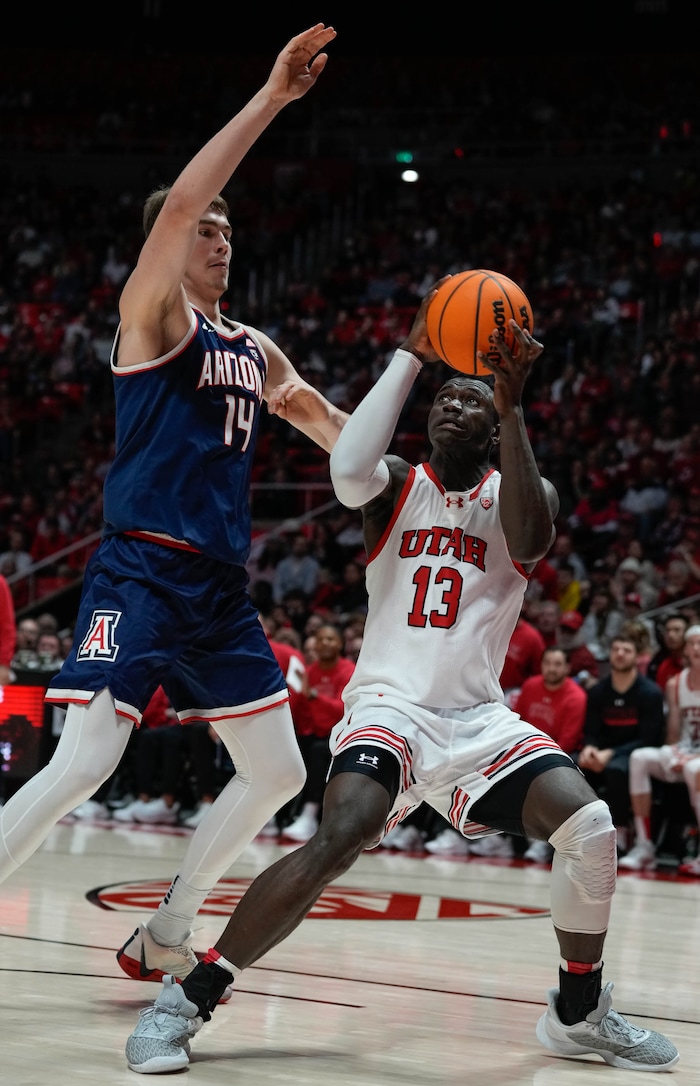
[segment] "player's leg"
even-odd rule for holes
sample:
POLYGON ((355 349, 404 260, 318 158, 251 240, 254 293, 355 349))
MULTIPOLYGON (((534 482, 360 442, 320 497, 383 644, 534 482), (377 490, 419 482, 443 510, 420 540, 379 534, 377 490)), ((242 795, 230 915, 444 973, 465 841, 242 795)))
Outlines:
POLYGON ((671 748, 667 747, 660 748, 650 747, 639 748, 631 752, 629 767, 629 788, 635 835, 634 844, 631 850, 619 860, 618 865, 621 869, 632 870, 641 870, 652 869, 656 866, 655 852, 651 829, 652 793, 652 778, 660 780, 673 780, 675 775, 665 772, 663 766, 671 748))
POLYGON ((33 854, 61 818, 91 796, 116 768, 126 747, 133 725, 117 714, 109 691, 105 689, 95 696, 88 706, 70 705, 56 749, 50 761, 9 799, 0 811, 0 883, 33 854))
POLYGON ((530 783, 522 810, 522 823, 529 836, 546 835, 554 849, 551 880, 551 914, 560 950, 559 988, 551 988, 548 994, 548 1009, 537 1024, 537 1037, 547 1048, 561 1055, 597 1054, 612 1066, 657 1071, 670 1069, 679 1058, 676 1048, 663 1035, 632 1025, 611 1008, 612 983, 602 988, 603 948, 608 927, 617 871, 616 835, 610 811, 575 768, 559 767, 547 770, 530 783))
POLYGON ((341 766, 341 771, 331 775, 325 792, 322 819, 316 834, 301 847, 279 860, 256 878, 236 907, 224 931, 207 955, 175 990, 167 977, 151 1012, 144 1013, 126 1045, 127 1060, 131 1069, 145 1073, 178 1069, 188 1063, 183 1041, 188 1029, 193 1032, 208 1019, 234 976, 284 939, 301 922, 328 884, 350 867, 362 850, 374 844, 382 833, 398 786, 399 764, 394 755, 378 748, 370 752, 376 766, 372 778, 361 770, 353 772, 341 766), (168 1032, 168 1023, 172 1024, 172 1036, 168 1032))
POLYGON ((236 772, 215 800, 193 833, 178 871, 157 910, 147 923, 141 923, 117 953, 119 965, 133 979, 159 981, 168 972, 181 979, 191 971, 198 961, 189 944, 194 918, 208 895, 269 818, 285 803, 299 792, 305 780, 305 769, 298 747, 288 702, 272 709, 242 717, 218 720, 213 724, 236 767, 236 772))

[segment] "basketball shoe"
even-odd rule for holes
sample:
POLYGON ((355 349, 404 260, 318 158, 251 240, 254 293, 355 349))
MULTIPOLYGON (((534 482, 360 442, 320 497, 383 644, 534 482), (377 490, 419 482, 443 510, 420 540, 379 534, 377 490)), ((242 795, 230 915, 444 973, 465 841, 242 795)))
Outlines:
POLYGON ((654 870, 656 866, 656 859, 654 845, 649 841, 640 841, 624 856, 618 862, 618 868, 625 870, 639 871, 648 870, 654 870))
MULTIPOLYGON (((141 981, 162 981, 167 974, 182 981, 197 964, 199 959, 188 941, 176 946, 163 946, 155 941, 148 928, 146 923, 140 923, 132 935, 116 954, 117 961, 122 970, 133 979, 141 981)), ((220 998, 219 1003, 226 1003, 232 997, 233 989, 229 984, 220 998)), ((190 939, 193 933, 186 938, 190 939)))
POLYGON ((203 1024, 197 1005, 187 999, 181 986, 173 976, 167 975, 163 979, 163 989, 153 1005, 141 1011, 137 1025, 126 1042, 126 1057, 129 1068, 137 1073, 154 1074, 181 1070, 189 1064, 189 1039, 195 1035, 203 1024))
POLYGON ((679 1056, 677 1049, 664 1035, 651 1030, 638 1028, 611 1008, 613 984, 609 982, 601 991, 597 1008, 589 1013, 584 1021, 569 1025, 562 1023, 557 1012, 558 989, 552 988, 547 992, 548 1009, 537 1022, 536 1035, 542 1045, 561 1056, 578 1056, 597 1053, 607 1064, 620 1068, 659 1072, 668 1070, 677 1063, 679 1056))

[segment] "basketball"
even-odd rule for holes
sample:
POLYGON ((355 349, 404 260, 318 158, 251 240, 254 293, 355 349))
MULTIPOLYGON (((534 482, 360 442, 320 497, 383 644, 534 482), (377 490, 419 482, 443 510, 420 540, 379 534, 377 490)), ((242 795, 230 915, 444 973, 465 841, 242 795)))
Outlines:
POLYGON ((519 347, 508 327, 508 321, 513 318, 522 328, 533 329, 533 313, 528 298, 520 287, 505 275, 491 270, 477 269, 455 274, 440 287, 430 303, 427 314, 427 332, 434 350, 452 368, 468 375, 486 375, 492 373, 480 363, 477 351, 500 360, 497 349, 489 343, 489 337, 496 328, 515 355, 519 347))

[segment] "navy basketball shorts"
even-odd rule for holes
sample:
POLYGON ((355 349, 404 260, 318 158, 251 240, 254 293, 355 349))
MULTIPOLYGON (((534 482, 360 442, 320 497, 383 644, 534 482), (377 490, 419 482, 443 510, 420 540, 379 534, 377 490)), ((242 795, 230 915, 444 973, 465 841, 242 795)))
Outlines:
POLYGON ((74 634, 73 648, 45 696, 49 702, 88 704, 96 692, 108 687, 120 714, 138 722, 156 687, 161 684, 182 721, 200 719, 214 721, 223 716, 248 715, 286 702, 288 695, 286 684, 248 593, 248 575, 244 567, 226 564, 189 551, 119 534, 105 538, 88 563, 74 634))

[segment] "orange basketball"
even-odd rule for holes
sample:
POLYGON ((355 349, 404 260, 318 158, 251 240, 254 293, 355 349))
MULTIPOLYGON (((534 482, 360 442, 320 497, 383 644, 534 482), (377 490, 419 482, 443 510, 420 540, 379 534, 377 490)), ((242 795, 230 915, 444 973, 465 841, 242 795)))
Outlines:
POLYGON ((513 318, 522 328, 533 329, 533 314, 531 306, 523 290, 509 278, 495 271, 480 269, 455 274, 440 287, 429 306, 427 314, 427 332, 434 350, 452 368, 469 375, 485 375, 491 372, 482 365, 477 355, 478 350, 500 359, 497 349, 488 342, 495 328, 503 335, 508 346, 517 354, 518 345, 508 327, 508 321, 513 318))

